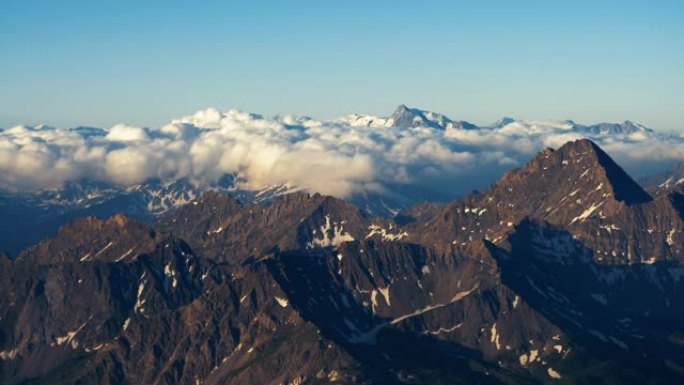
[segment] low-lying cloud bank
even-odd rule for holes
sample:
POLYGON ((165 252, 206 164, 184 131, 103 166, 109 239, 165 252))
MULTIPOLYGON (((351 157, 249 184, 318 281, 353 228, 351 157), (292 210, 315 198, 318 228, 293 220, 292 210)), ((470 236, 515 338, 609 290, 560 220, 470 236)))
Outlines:
POLYGON ((161 127, 149 129, 121 123, 108 129, 17 126, 0 131, 0 188, 16 191, 29 191, 58 186, 68 180, 89 179, 123 185, 138 184, 151 177, 170 181, 185 177, 199 185, 209 185, 228 172, 240 174, 244 188, 258 190, 271 186, 289 183, 309 190, 342 197, 358 194, 401 194, 416 199, 447 199, 485 185, 506 169, 523 164, 544 147, 557 147, 570 140, 587 137, 595 141, 628 170, 641 174, 662 169, 684 158, 684 137, 662 134, 628 122, 622 124, 584 126, 568 121, 517 121, 507 119, 491 127, 475 127, 465 122, 452 121, 442 115, 401 107, 389 118, 353 115, 330 121, 319 121, 305 117, 281 116, 270 119, 237 110, 221 111, 211 108, 177 119, 161 127))

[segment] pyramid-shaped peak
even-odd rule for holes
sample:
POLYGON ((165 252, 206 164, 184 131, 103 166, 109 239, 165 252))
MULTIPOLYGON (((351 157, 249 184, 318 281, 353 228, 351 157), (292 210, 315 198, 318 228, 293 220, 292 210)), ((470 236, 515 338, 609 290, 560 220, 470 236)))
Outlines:
POLYGON ((409 116, 411 117, 416 116, 420 116, 422 115, 422 111, 418 109, 409 107, 404 104, 402 104, 398 106, 397 107, 392 114, 391 117, 395 119, 399 117, 405 116, 409 116))
POLYGON ((564 166, 568 167, 575 172, 581 172, 578 177, 582 178, 587 176, 591 172, 605 178, 606 184, 610 188, 615 199, 629 205, 643 203, 652 200, 651 196, 647 193, 604 151, 595 143, 588 139, 580 139, 565 144, 554 153, 557 162, 564 166))
MULTIPOLYGON (((523 167, 508 172, 486 192, 480 196, 474 196, 473 201, 468 203, 469 207, 486 207, 496 201, 497 210, 506 212, 512 224, 526 216, 541 219, 553 224, 572 225, 599 218, 607 218, 628 206, 644 203, 652 201, 652 197, 647 193, 598 146, 590 140, 584 139, 567 143, 556 150, 549 148, 541 152, 523 167)), ((492 207, 487 211, 495 211, 492 207)))
POLYGON ((573 141, 569 141, 559 148, 559 151, 573 152, 582 151, 593 151, 600 150, 599 146, 589 139, 584 138, 573 141))
POLYGON ((621 169, 612 159, 609 155, 602 150, 601 147, 591 140, 585 138, 568 142, 561 146, 558 150, 552 151, 556 153, 564 160, 575 160, 576 163, 583 159, 590 159, 593 161, 598 161, 597 166, 614 166, 621 169))

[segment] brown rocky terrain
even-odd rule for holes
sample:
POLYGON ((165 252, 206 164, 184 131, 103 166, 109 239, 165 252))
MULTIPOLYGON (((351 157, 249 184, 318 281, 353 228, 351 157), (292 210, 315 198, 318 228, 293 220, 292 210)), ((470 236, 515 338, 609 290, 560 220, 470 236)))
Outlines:
POLYGON ((315 194, 293 193, 266 203, 243 203, 233 198, 209 192, 164 216, 153 228, 120 215, 105 219, 81 218, 64 225, 55 235, 24 251, 16 260, 0 257, 0 383, 15 384, 360 384, 411 383, 415 384, 680 383, 684 377, 684 237, 684 199, 676 189, 650 195, 593 143, 584 139, 542 152, 522 168, 509 172, 487 189, 443 206, 425 203, 403 212, 394 220, 370 217, 346 201, 315 194))

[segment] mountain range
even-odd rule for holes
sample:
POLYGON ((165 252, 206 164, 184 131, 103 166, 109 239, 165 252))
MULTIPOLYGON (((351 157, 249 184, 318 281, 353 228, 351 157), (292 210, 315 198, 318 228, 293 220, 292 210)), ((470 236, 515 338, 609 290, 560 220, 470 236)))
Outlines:
POLYGON ((545 125, 554 129, 591 135, 627 135, 639 132, 654 133, 654 130, 628 120, 621 123, 601 123, 587 126, 575 123, 571 120, 561 121, 547 121, 519 120, 509 117, 504 117, 491 126, 480 126, 463 120, 454 121, 444 115, 437 113, 400 105, 395 110, 391 116, 385 119, 368 115, 353 115, 340 119, 357 125, 379 126, 403 128, 433 128, 447 131, 454 130, 481 130, 486 129, 493 130, 508 127, 509 130, 519 129, 527 131, 534 130, 537 125, 545 125))
MULTIPOLYGON (((0 140, 6 148, 16 148, 15 160, 9 165, 0 164, 0 179, 4 188, 0 190, 0 215, 14 219, 0 222, 0 243, 3 250, 14 257, 27 247, 52 234, 68 220, 90 215, 105 217, 121 213, 151 225, 165 212, 186 204, 208 190, 233 196, 244 202, 265 202, 289 192, 321 192, 342 198, 360 207, 367 215, 391 218, 421 202, 445 203, 488 185, 514 166, 525 163, 536 150, 584 137, 605 146, 637 170, 650 162, 639 153, 645 148, 684 143, 684 138, 661 133, 632 122, 583 125, 570 121, 518 120, 506 117, 489 126, 480 126, 461 120, 453 120, 441 114, 400 105, 389 117, 352 115, 326 122, 319 122, 307 117, 281 116, 270 119, 233 110, 224 113, 211 108, 179 119, 158 129, 118 125, 108 130, 84 126, 68 129, 45 126, 26 127, 22 126, 0 130, 0 140), (13 169, 24 158, 32 168, 44 163, 45 167, 29 174, 15 175, 13 169), (245 159, 231 160, 223 167, 224 154, 244 154, 245 159), (160 149, 186 146, 187 155, 160 149), (245 148, 253 142, 260 146, 252 156, 245 148), (36 185, 31 188, 16 183, 33 179, 36 185), (279 155, 265 166, 260 159, 273 157, 279 155), (174 176, 169 174, 168 167, 179 167, 174 176), (274 142, 260 143, 266 137, 276 137, 274 142), (157 162, 159 170, 147 168, 157 162), (141 172, 136 181, 129 176, 141 172), (272 149, 262 154, 260 147, 272 149), (62 165, 51 171, 49 165, 62 165), (311 166, 302 160, 311 158, 311 166)), ((663 149, 653 156, 660 163, 647 169, 640 181, 646 187, 665 183, 672 173, 655 173, 672 164, 663 149)), ((684 174, 669 182, 676 183, 684 174)))
MULTIPOLYGON (((142 209, 146 222, 121 214, 109 216, 110 200, 76 211, 62 210, 58 230, 11 258, 0 255, 0 382, 11 384, 403 384, 538 384, 542 383, 603 384, 673 384, 684 379, 684 195, 674 176, 639 185, 595 142, 583 138, 541 151, 524 165, 506 172, 489 187, 444 204, 424 202, 404 208, 395 216, 377 216, 347 200, 285 187, 260 193, 237 191, 233 178, 202 192, 180 195, 150 188, 128 188, 129 195, 146 190, 147 204, 125 204, 142 209)), ((363 120, 366 125, 398 124, 412 129, 479 130, 466 123, 401 107, 387 121, 363 120)), ((43 202, 85 202, 101 198, 102 186, 79 183, 71 188, 30 196, 43 202)), ((630 123, 581 127, 567 123, 572 131, 633 134, 651 131, 630 123)), ((2 210, 27 210, 15 194, 4 196, 2 210)), ((10 230, 15 219, 5 214, 2 226, 10 230)), ((22 203, 40 212, 42 206, 22 203)), ((146 202, 137 195, 131 201, 146 202)))

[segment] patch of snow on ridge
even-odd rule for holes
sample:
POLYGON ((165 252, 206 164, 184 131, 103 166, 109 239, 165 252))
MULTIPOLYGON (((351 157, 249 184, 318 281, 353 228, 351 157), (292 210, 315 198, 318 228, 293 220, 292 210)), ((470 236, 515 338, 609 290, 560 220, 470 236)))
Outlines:
POLYGON ((288 306, 289 302, 286 298, 282 298, 277 296, 274 296, 275 299, 282 308, 283 306, 283 308, 288 306))
POLYGON ((223 227, 218 227, 217 229, 208 231, 207 234, 208 235, 214 234, 218 234, 222 232, 223 231, 223 227))
POLYGON ((115 242, 109 242, 104 248, 97 252, 95 256, 98 256, 104 252, 111 247, 114 243, 115 242))
POLYGON ((344 230, 343 225, 344 221, 338 225, 337 223, 331 224, 331 220, 329 215, 325 216, 326 223, 319 229, 322 235, 322 239, 315 237, 315 231, 312 241, 307 245, 311 248, 318 247, 336 246, 345 242, 350 242, 355 240, 351 235, 344 230))
POLYGON ((496 324, 497 323, 494 323, 490 331, 491 335, 490 342, 494 343, 496 347, 497 350, 501 350, 501 346, 499 341, 500 337, 501 336, 497 333, 496 324))
POLYGON ((390 300, 389 285, 387 287, 383 288, 378 288, 378 289, 384 298, 387 305, 390 306, 391 304, 390 300))
POLYGON ((674 241, 674 235, 676 231, 676 229, 671 229, 667 234, 667 244, 670 246, 674 246, 675 242, 674 241))
POLYGON ((604 202, 602 202, 598 204, 594 204, 587 209, 581 214, 579 216, 574 218, 570 223, 571 224, 575 223, 577 221, 582 221, 590 217, 594 211, 600 207, 604 202))
POLYGON ((470 290, 456 293, 448 302, 444 303, 440 303, 433 305, 427 306, 423 308, 417 310, 409 314, 405 314, 390 321, 391 324, 395 324, 400 322, 406 319, 421 315, 427 312, 447 306, 462 299, 469 295, 476 290, 480 286, 477 284, 470 290))
POLYGON ((134 306, 134 311, 143 314, 144 310, 143 305, 145 304, 146 300, 142 298, 143 293, 145 288, 145 284, 148 282, 144 278, 147 272, 143 272, 143 274, 140 279, 140 283, 137 292, 137 298, 136 303, 134 306))
POLYGON ((377 290, 373 290, 371 293, 371 305, 372 303, 371 309, 374 314, 375 314, 375 309, 378 305, 377 298, 378 291, 377 290))
POLYGON ((529 356, 529 362, 534 362, 537 360, 539 351, 535 349, 533 350, 531 350, 529 356))
POLYGON ((114 262, 119 262, 121 261, 131 254, 135 249, 136 248, 132 248, 115 260, 114 262))
POLYGON ((550 377, 554 379, 561 379, 562 377, 557 371, 550 367, 547 369, 547 373, 549 376, 550 377))
POLYGON ((13 360, 16 356, 18 351, 15 347, 14 349, 4 351, 0 351, 0 360, 13 360))
POLYGON ((390 241, 397 241, 403 238, 408 236, 408 232, 404 231, 394 234, 390 233, 385 229, 377 225, 370 225, 368 228, 370 231, 365 238, 367 239, 377 235, 381 237, 383 240, 390 241))
POLYGON ((653 264, 657 261, 655 257, 652 256, 642 261, 642 263, 647 264, 653 264))
POLYGON ((440 327, 438 330, 434 331, 427 330, 427 331, 422 332, 422 334, 426 334, 437 335, 444 333, 449 333, 454 331, 458 329, 462 326, 462 322, 450 328, 446 328, 440 327))
POLYGON ((75 349, 78 347, 78 342, 75 337, 90 321, 94 317, 92 316, 80 326, 76 330, 68 332, 65 336, 55 338, 55 342, 60 346, 64 344, 71 344, 72 348, 75 349))
MULTIPOLYGON (((390 325, 396 324, 413 317, 419 316, 430 311, 438 309, 449 305, 467 296, 479 288, 479 282, 470 290, 456 293, 447 303, 441 303, 424 307, 425 308, 418 309, 411 313, 400 316, 393 319, 388 322, 383 322, 374 326, 365 332, 364 332, 349 339, 349 341, 353 343, 374 344, 376 341, 377 334, 384 328, 390 325)), ((458 328, 462 325, 460 324, 448 329, 440 329, 435 332, 426 332, 432 334, 439 334, 443 332, 449 332, 458 328)), ((378 292, 374 290, 371 294, 373 301, 378 292)))

